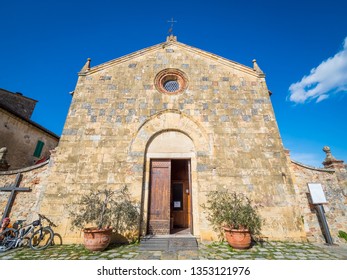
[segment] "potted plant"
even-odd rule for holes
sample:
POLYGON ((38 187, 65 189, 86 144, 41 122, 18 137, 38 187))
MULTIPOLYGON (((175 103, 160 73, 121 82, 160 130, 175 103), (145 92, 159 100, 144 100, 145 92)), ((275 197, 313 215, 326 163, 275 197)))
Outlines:
POLYGON ((136 231, 139 221, 139 214, 138 205, 131 201, 127 186, 117 191, 108 189, 100 190, 91 190, 87 193, 81 196, 70 212, 70 216, 72 219, 72 228, 79 228, 83 230, 84 236, 84 244, 87 249, 94 251, 102 251, 110 244, 112 232, 113 233, 126 235, 127 233, 136 231))
POLYGON ((255 206, 253 205, 251 200, 243 194, 234 192, 230 193, 225 191, 210 191, 207 196, 207 204, 201 205, 207 212, 207 220, 212 224, 213 228, 223 236, 223 232, 230 246, 237 249, 246 249, 250 247, 251 243, 251 237, 260 233, 262 221, 255 206))

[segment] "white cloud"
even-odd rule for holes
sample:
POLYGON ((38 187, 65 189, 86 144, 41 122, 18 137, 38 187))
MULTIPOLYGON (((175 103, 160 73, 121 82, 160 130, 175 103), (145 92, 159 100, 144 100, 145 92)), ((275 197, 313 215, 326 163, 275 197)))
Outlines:
POLYGON ((318 103, 328 98, 330 96, 328 95, 325 94, 321 95, 317 98, 316 103, 318 103))
POLYGON ((294 83, 290 85, 289 90, 290 91, 289 100, 298 103, 305 103, 314 100, 318 103, 326 99, 331 95, 337 93, 347 92, 347 36, 344 40, 343 49, 333 56, 324 61, 318 66, 310 71, 309 75, 302 78, 300 82, 294 83))

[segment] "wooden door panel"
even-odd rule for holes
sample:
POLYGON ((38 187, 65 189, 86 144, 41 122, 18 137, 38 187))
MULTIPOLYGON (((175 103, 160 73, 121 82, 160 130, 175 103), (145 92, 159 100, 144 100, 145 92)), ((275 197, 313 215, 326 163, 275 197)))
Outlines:
POLYGON ((192 199, 192 189, 191 172, 191 163, 189 159, 187 163, 188 171, 188 188, 189 192, 188 199, 188 226, 189 224, 191 234, 194 234, 193 229, 193 218, 192 203, 191 205, 192 199))
POLYGON ((151 178, 150 195, 149 218, 149 227, 148 232, 151 234, 170 234, 170 194, 171 160, 153 160, 151 163, 151 178))

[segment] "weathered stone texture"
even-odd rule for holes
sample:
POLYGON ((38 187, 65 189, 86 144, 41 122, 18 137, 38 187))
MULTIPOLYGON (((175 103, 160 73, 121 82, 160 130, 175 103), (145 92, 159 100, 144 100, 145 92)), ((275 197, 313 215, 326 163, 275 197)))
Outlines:
MULTIPOLYGON (((190 157, 192 162, 192 204, 194 224, 194 234, 204 239, 211 239, 215 236, 201 208, 207 191, 219 189, 227 189, 247 193, 259 204, 263 205, 262 214, 267 221, 263 231, 264 235, 277 240, 290 239, 297 240, 305 238, 295 193, 264 77, 252 69, 180 43, 173 42, 161 44, 116 60, 108 62, 81 73, 74 93, 73 100, 56 155, 53 156, 54 164, 42 207, 60 220, 64 238, 72 241, 79 237, 69 231, 67 205, 72 204, 78 195, 91 188, 118 188, 125 184, 129 186, 135 198, 142 202, 144 215, 146 219, 149 179, 148 173, 149 159, 146 155, 146 149, 151 141, 160 134, 169 131, 185 134, 192 140, 195 149, 190 157), (154 84, 155 77, 160 71, 168 68, 179 69, 187 75, 187 89, 178 95, 160 93, 154 84), (284 182, 282 174, 286 174, 288 179, 284 182)), ((146 225, 145 219, 141 224, 146 225)))
MULTIPOLYGON (((47 185, 48 171, 48 162, 39 165, 26 168, 14 171, 0 172, 0 187, 5 187, 3 186, 14 184, 16 177, 18 172, 22 173, 22 179, 20 183, 19 187, 24 187, 29 188, 32 190, 28 192, 17 192, 11 211, 10 216, 13 223, 16 220, 26 220, 28 223, 34 220, 38 219, 38 213, 43 214, 47 214, 40 211, 42 199, 47 185)), ((0 192, 0 209, 4 210, 8 200, 9 196, 9 192, 0 192)))
POLYGON ((320 169, 307 166, 294 162, 292 162, 291 169, 295 178, 295 186, 299 199, 305 227, 306 234, 309 241, 314 242, 325 243, 325 240, 314 207, 310 202, 310 197, 307 183, 321 183, 327 199, 327 204, 323 205, 328 225, 334 242, 338 243, 342 241, 338 237, 338 231, 341 230, 347 231, 347 194, 344 193, 344 187, 345 187, 342 174, 346 174, 346 169, 342 170, 326 169, 320 169))
POLYGON ((39 158, 35 157, 34 153, 38 140, 42 141, 44 144, 40 157, 49 157, 49 151, 55 148, 58 144, 59 138, 16 116, 1 108, 0 109, 0 147, 7 147, 8 151, 6 158, 11 170, 13 170, 33 165, 39 158))
MULTIPOLYGON (((91 189, 118 188, 127 185, 134 198, 142 204, 141 234, 147 234, 150 181, 150 160, 155 158, 190 159, 191 169, 191 203, 194 235, 204 240, 215 240, 217 236, 208 223, 201 206, 206 200, 206 194, 212 190, 225 190, 241 192, 250 196, 260 207, 260 212, 265 221, 262 234, 270 240, 306 240, 324 242, 316 215, 309 204, 307 196, 307 182, 321 182, 329 202, 325 207, 329 225, 335 242, 338 230, 346 230, 347 174, 343 161, 326 161, 331 170, 310 168, 293 162, 285 154, 263 74, 255 61, 253 69, 186 45, 170 40, 164 43, 91 68, 89 59, 81 71, 58 149, 54 149, 49 166, 20 171, 24 175, 21 186, 32 188, 31 193, 18 193, 10 218, 33 220, 37 212, 44 213, 59 226, 55 230, 63 239, 63 243, 80 242, 82 233, 78 230, 72 231, 69 216, 71 208, 81 195, 91 189), (171 69, 182 74, 181 78, 187 88, 175 94, 164 92, 155 82, 159 72, 171 69)), ((11 133, 31 141, 26 130, 16 123, 17 130, 5 131, 6 125, 0 127, 0 134, 11 133)), ((0 172, 0 185, 14 182, 16 172, 0 172)), ((0 193, 0 206, 4 208, 8 197, 8 193, 0 193)), ((168 224, 159 222, 158 227, 163 229, 162 233, 167 233, 168 224)), ((8 125, 17 120, 3 118, 8 125)), ((10 144, 1 142, 0 146, 7 146, 11 150, 10 144)))

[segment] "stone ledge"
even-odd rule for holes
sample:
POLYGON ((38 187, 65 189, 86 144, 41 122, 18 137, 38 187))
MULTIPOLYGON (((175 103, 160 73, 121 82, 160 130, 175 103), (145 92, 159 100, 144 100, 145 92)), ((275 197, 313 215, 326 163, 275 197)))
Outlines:
POLYGON ((330 169, 320 168, 314 167, 307 165, 303 164, 292 159, 291 158, 291 162, 302 167, 312 170, 324 172, 335 172, 335 170, 334 169, 330 169))
POLYGON ((0 176, 3 175, 9 175, 21 173, 30 171, 36 169, 37 169, 43 166, 48 164, 49 163, 49 159, 44 162, 31 166, 19 169, 6 171, 0 171, 0 176))

